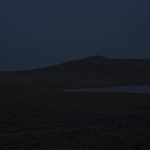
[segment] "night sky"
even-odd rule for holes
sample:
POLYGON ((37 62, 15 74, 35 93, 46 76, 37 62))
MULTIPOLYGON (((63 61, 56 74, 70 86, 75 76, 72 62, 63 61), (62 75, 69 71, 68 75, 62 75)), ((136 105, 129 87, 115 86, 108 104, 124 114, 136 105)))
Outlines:
POLYGON ((109 57, 122 58, 150 58, 150 0, 1 0, 0 3, 0 70, 25 69, 34 68, 56 64, 61 62, 93 55, 101 55, 109 57))

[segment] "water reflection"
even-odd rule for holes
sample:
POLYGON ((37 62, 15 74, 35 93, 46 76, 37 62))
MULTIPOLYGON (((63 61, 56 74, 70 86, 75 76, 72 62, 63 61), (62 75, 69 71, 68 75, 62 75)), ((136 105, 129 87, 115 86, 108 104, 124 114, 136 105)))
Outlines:
POLYGON ((129 86, 116 86, 104 88, 88 88, 76 89, 68 90, 64 90, 64 92, 108 92, 119 93, 117 92, 122 93, 150 93, 150 85, 135 86, 131 85, 129 86))

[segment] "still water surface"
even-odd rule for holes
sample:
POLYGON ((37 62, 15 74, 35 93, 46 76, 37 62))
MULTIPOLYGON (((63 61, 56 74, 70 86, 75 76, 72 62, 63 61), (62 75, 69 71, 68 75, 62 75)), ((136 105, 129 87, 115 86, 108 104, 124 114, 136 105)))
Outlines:
POLYGON ((64 90, 64 92, 108 92, 119 93, 117 92, 122 93, 150 93, 150 85, 135 86, 131 85, 129 86, 116 86, 104 88, 90 88, 76 89, 68 90, 64 90))

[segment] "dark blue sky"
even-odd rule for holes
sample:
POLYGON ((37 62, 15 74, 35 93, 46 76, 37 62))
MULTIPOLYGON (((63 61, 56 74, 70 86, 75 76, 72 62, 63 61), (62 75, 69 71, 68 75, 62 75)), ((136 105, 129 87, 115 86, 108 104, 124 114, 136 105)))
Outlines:
POLYGON ((0 70, 19 69, 24 69, 52 65, 60 62, 92 55, 96 55, 98 54, 110 57, 114 57, 129 58, 133 57, 140 58, 150 58, 150 0, 73 0, 75 1, 67 0, 1 0, 0 3, 0 70))

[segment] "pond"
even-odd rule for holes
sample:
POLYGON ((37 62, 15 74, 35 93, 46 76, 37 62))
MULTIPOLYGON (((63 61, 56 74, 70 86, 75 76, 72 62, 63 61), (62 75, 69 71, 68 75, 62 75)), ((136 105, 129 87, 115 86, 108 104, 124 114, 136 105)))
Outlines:
POLYGON ((101 88, 86 88, 76 89, 64 90, 64 92, 105 92, 120 93, 150 93, 150 85, 141 85, 143 86, 139 85, 139 86, 130 85, 126 86, 128 85, 124 86, 116 86, 101 88))

